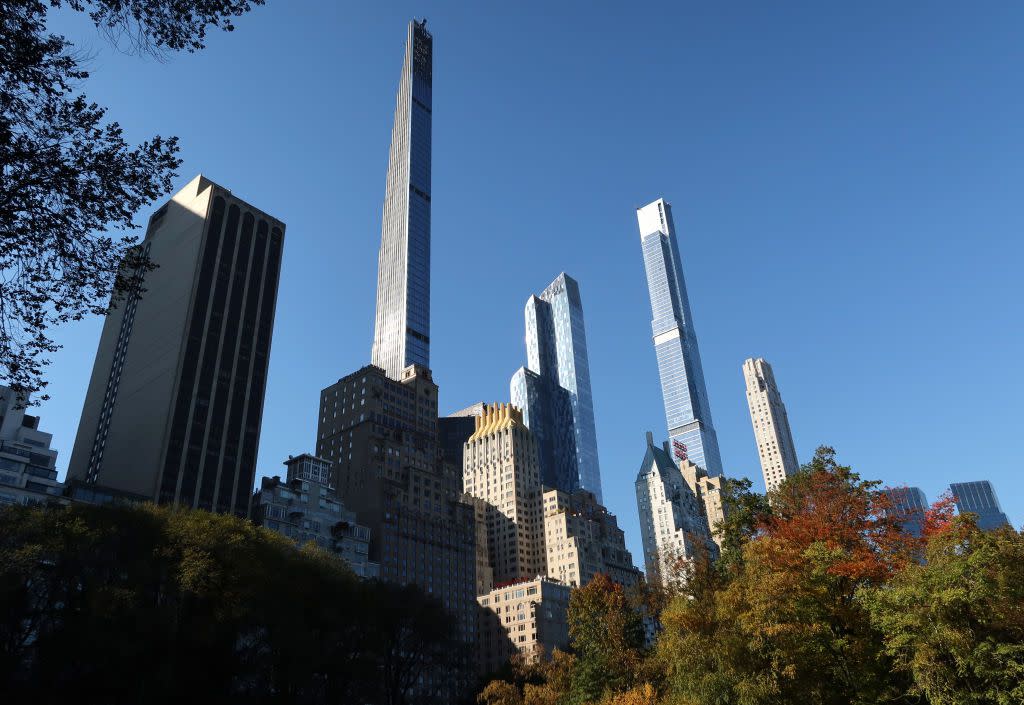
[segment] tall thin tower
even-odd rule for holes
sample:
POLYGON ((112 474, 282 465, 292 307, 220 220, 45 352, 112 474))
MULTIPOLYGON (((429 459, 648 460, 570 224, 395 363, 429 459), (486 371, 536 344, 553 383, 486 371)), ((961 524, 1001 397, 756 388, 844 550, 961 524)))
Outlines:
POLYGON ((799 467, 787 414, 770 364, 762 358, 745 360, 743 367, 749 408, 765 484, 767 491, 775 489, 784 479, 797 471, 799 467))
POLYGON ((637 210, 637 214, 653 316, 652 326, 669 434, 676 458, 684 458, 701 467, 712 477, 721 475, 723 471, 716 433, 713 426, 695 330, 688 300, 670 205, 663 199, 659 199, 637 210))
POLYGON ((403 369, 415 363, 429 368, 431 159, 432 91, 432 37, 426 30, 426 21, 409 23, 406 48, 397 97, 389 159, 379 259, 375 328, 371 363, 385 370, 390 378, 400 381, 403 369))

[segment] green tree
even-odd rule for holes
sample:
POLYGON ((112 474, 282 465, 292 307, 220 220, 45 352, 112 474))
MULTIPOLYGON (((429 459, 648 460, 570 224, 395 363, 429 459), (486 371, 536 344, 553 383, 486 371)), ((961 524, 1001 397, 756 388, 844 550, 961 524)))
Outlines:
POLYGON ((46 387, 42 375, 48 356, 59 348, 48 332, 52 326, 108 312, 111 298, 141 291, 140 281, 151 266, 132 237, 115 238, 110 232, 137 228, 133 216, 141 208, 169 191, 179 163, 177 139, 157 136, 135 147, 129 146, 118 123, 107 121, 105 109, 87 99, 80 89, 88 76, 68 39, 46 32, 47 13, 54 7, 87 12, 95 24, 125 48, 160 53, 203 48, 207 26, 233 30, 231 20, 264 0, 48 0, 0 0, 0 376, 19 392, 34 392, 46 387))
POLYGON ((1010 528, 983 533, 970 518, 959 517, 947 528, 929 539, 923 563, 909 565, 885 586, 862 591, 861 599, 868 605, 874 625, 885 635, 885 651, 895 659, 896 669, 913 676, 914 692, 924 695, 932 705, 1007 705, 1024 702, 1024 536, 1010 528))
POLYGON ((568 616, 570 641, 576 660, 571 672, 569 704, 574 705, 595 702, 610 693, 620 693, 630 688, 639 680, 643 661, 644 630, 640 614, 632 605, 622 586, 613 582, 607 575, 597 574, 588 584, 571 592, 568 616))

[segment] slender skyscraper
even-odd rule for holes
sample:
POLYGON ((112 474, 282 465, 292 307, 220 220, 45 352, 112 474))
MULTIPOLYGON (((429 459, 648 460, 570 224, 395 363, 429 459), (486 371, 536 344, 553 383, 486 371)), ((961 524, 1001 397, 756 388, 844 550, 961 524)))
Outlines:
POLYGON ((669 433, 675 457, 688 459, 714 477, 722 474, 722 464, 716 435, 712 422, 696 335, 685 286, 681 262, 670 205, 662 198, 637 210, 637 214, 653 315, 652 327, 669 433))
POLYGON ((787 414, 772 371, 771 365, 762 358, 745 360, 743 367, 749 409, 764 479, 766 490, 773 490, 787 477, 797 471, 799 467, 787 414))
POLYGON ((253 488, 285 228, 284 224, 199 175, 152 215, 141 247, 159 267, 145 274, 143 296, 125 296, 105 320, 67 475, 75 497, 86 499, 108 492, 248 517, 253 488))
POLYGON ((431 127, 432 123, 432 38, 425 28, 425 22, 414 21, 409 24, 405 54, 396 103, 383 211, 372 363, 383 369, 391 379, 401 380, 403 370, 414 363, 429 369, 430 301, 431 127))
POLYGON ((517 370, 510 383, 512 404, 523 410, 523 420, 537 439, 542 479, 546 486, 570 492, 580 489, 589 490, 602 503, 601 484, 583 309, 578 283, 563 272, 538 296, 530 296, 525 309, 528 367, 517 370))

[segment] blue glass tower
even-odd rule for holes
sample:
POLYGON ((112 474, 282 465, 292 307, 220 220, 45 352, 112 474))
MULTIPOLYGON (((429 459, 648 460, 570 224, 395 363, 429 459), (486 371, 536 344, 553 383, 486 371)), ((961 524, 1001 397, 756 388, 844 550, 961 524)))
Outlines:
POLYGON ((577 489, 589 490, 602 503, 602 495, 583 308, 578 283, 563 272, 539 296, 530 296, 525 309, 526 328, 527 366, 514 373, 510 386, 512 403, 523 411, 524 422, 537 439, 542 480, 545 485, 571 492, 577 489))
POLYGON ((926 497, 923 491, 916 487, 896 487, 883 490, 890 501, 891 507, 888 511, 893 516, 903 522, 902 530, 906 533, 918 538, 922 536, 928 506, 926 497))
POLYGON ((723 469, 716 435, 712 422, 696 335, 687 295, 670 206, 663 198, 637 210, 637 214, 653 316, 652 326, 669 434, 676 457, 685 457, 705 470, 709 476, 721 476, 723 469))
POLYGON ((417 364, 429 368, 430 302, 431 129, 432 125, 432 39, 423 22, 412 21, 409 25, 405 55, 397 97, 388 167, 379 259, 375 328, 372 352, 372 363, 383 369, 391 379, 400 380, 402 372, 408 365, 417 364))
POLYGON ((977 515, 978 527, 984 530, 991 530, 1011 525, 1008 518, 1002 510, 991 482, 986 480, 951 484, 950 488, 959 513, 973 513, 977 515))

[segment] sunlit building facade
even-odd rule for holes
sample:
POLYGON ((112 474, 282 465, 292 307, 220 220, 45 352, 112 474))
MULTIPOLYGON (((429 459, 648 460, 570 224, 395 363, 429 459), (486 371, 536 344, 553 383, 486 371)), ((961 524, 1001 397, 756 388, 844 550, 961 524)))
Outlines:
POLYGON ((743 368, 749 410, 767 492, 773 490, 787 477, 795 473, 799 467, 787 413, 777 386, 771 365, 763 358, 751 359, 744 361, 743 368))

